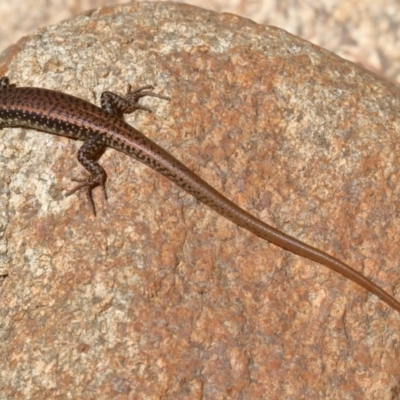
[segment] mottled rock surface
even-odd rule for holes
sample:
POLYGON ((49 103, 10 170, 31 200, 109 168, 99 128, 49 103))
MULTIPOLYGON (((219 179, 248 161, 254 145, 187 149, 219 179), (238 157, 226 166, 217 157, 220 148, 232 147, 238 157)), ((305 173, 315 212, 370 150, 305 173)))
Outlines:
MULTIPOLYGON (((376 298, 336 273, 268 243, 226 221, 154 171, 114 150, 107 150, 100 161, 108 173, 108 203, 95 191, 98 217, 91 216, 83 195, 65 198, 62 193, 82 170, 74 156, 81 143, 37 131, 5 128, 0 135, 0 266, 3 276, 0 282, 0 399, 97 398, 245 399, 396 398, 400 392, 400 316, 376 298)), ((277 28, 262 26, 232 15, 217 14, 189 6, 152 3, 106 8, 82 15, 29 36, 10 49, 3 58, 0 71, 20 86, 37 86, 61 90, 98 104, 102 90, 124 93, 127 85, 155 84, 158 92, 171 96, 171 102, 153 98, 142 99, 154 112, 139 112, 125 119, 160 144, 233 201, 268 223, 349 263, 399 299, 400 272, 399 173, 400 90, 357 66, 277 28)))

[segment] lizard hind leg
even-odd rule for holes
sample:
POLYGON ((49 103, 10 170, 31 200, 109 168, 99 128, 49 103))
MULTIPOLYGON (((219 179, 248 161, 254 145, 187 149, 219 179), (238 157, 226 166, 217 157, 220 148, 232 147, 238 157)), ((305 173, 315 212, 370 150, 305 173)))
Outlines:
POLYGON ((66 197, 71 195, 79 190, 83 189, 90 206, 92 213, 96 215, 95 207, 92 195, 92 191, 95 187, 100 186, 105 200, 107 200, 107 196, 105 188, 105 184, 107 176, 105 170, 97 163, 97 155, 106 147, 103 139, 99 134, 85 141, 78 151, 78 155, 77 157, 80 164, 85 168, 88 173, 88 177, 84 178, 74 178, 71 180, 80 183, 65 193, 66 197))
POLYGON ((9 88, 15 88, 16 86, 16 84, 10 83, 8 76, 4 76, 0 78, 0 90, 3 90, 9 88))
POLYGON ((170 100, 170 98, 147 90, 148 89, 153 89, 154 87, 150 85, 143 86, 133 91, 131 85, 128 85, 127 92, 125 97, 120 96, 112 92, 108 91, 102 93, 101 98, 101 107, 110 114, 114 115, 118 118, 122 118, 124 114, 128 114, 132 113, 137 110, 142 110, 146 111, 151 112, 151 108, 139 104, 139 100, 143 97, 149 96, 163 99, 170 100))

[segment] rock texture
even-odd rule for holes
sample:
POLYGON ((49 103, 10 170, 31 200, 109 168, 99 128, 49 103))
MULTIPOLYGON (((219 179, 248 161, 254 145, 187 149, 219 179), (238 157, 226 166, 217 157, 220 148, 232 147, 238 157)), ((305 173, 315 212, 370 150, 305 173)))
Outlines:
MULTIPOLYGON (((103 202, 99 192, 94 193, 99 215, 92 217, 83 196, 63 197, 63 191, 82 170, 74 156, 81 143, 44 133, 16 128, 0 132, 0 269, 0 398, 199 399, 269 398, 302 399, 338 398, 389 399, 400 396, 400 316, 366 291, 324 267, 294 255, 256 237, 220 217, 155 172, 118 152, 108 149, 100 161, 108 173, 109 202, 103 202)), ((399 176, 400 90, 353 64, 277 28, 262 26, 232 15, 219 14, 180 4, 133 4, 95 11, 43 30, 19 42, 2 57, 1 72, 20 85, 47 87, 67 92, 97 103, 104 89, 123 93, 127 85, 156 84, 156 90, 173 98, 170 102, 152 98, 142 100, 154 113, 139 112, 126 118, 235 202, 272 225, 347 262, 399 298, 400 267, 399 176)))
MULTIPOLYGON (((400 64, 398 56, 398 34, 400 22, 400 2, 395 0, 323 0, 312 2, 294 2, 290 0, 254 0, 248 1, 226 0, 180 0, 180 3, 186 3, 220 12, 228 12, 246 17, 263 24, 276 26, 325 48, 345 58, 358 63, 389 80, 400 82, 400 64)), ((25 0, 21 2, 0 1, 0 13, 2 20, 0 27, 0 49, 6 48, 24 35, 31 33, 34 29, 56 23, 90 9, 124 3, 126 0, 60 0, 25 0)))

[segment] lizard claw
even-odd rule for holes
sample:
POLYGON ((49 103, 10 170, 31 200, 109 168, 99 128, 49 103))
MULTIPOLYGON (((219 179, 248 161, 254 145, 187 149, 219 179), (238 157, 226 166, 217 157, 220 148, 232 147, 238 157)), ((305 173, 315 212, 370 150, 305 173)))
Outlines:
POLYGON ((104 200, 107 200, 107 194, 105 188, 104 181, 99 182, 98 179, 94 179, 90 176, 87 178, 72 178, 72 181, 80 183, 70 190, 66 191, 65 196, 69 196, 73 194, 79 190, 83 189, 84 192, 89 204, 89 206, 94 216, 96 216, 96 212, 94 203, 92 195, 92 190, 99 185, 102 189, 104 200))
MULTIPOLYGON (((128 83, 127 92, 125 98, 126 100, 137 105, 138 101, 140 98, 148 96, 155 97, 167 100, 170 100, 170 97, 158 94, 150 91, 145 91, 148 89, 152 90, 155 87, 151 85, 142 86, 134 90, 132 90, 132 86, 128 83)), ((147 107, 140 106, 142 107, 139 108, 143 109, 148 110, 147 107)))

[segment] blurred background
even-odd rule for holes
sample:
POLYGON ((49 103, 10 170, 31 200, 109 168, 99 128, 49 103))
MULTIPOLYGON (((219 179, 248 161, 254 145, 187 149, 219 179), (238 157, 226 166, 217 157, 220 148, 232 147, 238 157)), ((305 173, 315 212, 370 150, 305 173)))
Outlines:
MULTIPOLYGON (((192 0, 183 2, 219 12, 234 13, 253 20, 261 24, 274 25, 331 51, 345 58, 357 63, 394 83, 400 82, 400 0, 394 0, 238 0, 192 0)), ((8 0, 0 0, 0 10, 2 23, 0 27, 0 50, 3 51, 22 37, 29 34, 38 28, 64 20, 78 14, 95 8, 127 3, 121 0, 16 0, 12 2, 8 0)))

